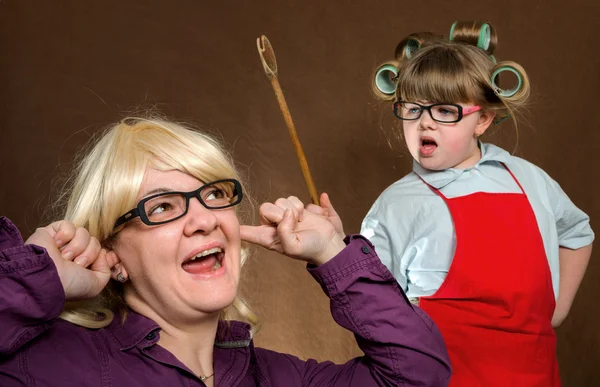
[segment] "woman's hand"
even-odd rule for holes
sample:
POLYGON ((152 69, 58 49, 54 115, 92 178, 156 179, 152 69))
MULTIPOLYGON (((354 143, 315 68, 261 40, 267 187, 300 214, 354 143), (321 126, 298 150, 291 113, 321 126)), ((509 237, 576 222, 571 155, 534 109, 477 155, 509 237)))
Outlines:
POLYGON ((320 206, 311 203, 306 206, 306 210, 311 212, 322 217, 330 222, 334 227, 339 236, 343 239, 345 238, 346 234, 344 233, 343 226, 341 219, 335 210, 329 198, 328 194, 324 192, 320 196, 320 206))
POLYGON ((71 221, 57 221, 45 227, 39 228, 28 239, 24 244, 34 244, 45 248, 56 266, 58 274, 64 289, 67 301, 86 299, 91 298, 99 294, 111 278, 111 269, 118 261, 116 255, 103 249, 97 239, 91 236, 87 230, 81 227, 75 227, 71 221))
POLYGON ((342 223, 327 199, 327 212, 322 212, 315 206, 306 211, 303 204, 297 197, 291 196, 286 199, 282 198, 273 203, 264 203, 260 208, 261 226, 241 226, 241 233, 242 239, 286 255, 292 258, 302 260, 316 265, 320 265, 328 261, 340 252, 345 246, 341 232, 343 233, 342 223), (337 228, 325 214, 334 214, 339 221, 337 228))

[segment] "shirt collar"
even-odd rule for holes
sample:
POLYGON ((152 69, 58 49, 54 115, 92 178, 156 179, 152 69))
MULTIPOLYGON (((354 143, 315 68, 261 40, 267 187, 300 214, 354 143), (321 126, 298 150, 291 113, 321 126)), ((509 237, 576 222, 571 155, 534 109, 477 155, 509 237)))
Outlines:
MULTIPOLYGON (((116 313, 111 324, 107 327, 112 333, 121 346, 120 350, 127 350, 142 343, 146 345, 151 345, 158 342, 160 329, 159 325, 152 320, 129 309, 124 323, 122 313, 116 313)), ((252 338, 250 324, 237 321, 219 321, 215 342, 215 346, 223 348, 249 347, 252 338)))
POLYGON ((8 218, 4 217, 0 217, 0 250, 6 250, 15 247, 22 246, 24 242, 17 228, 8 218))
POLYGON ((459 178, 465 171, 472 169, 476 169, 482 164, 490 162, 500 162, 509 164, 511 160, 511 157, 509 153, 501 148, 491 144, 479 142, 478 145, 481 151, 482 157, 473 167, 462 169, 450 168, 438 171, 425 169, 415 160, 413 160, 413 171, 419 176, 428 184, 438 189, 440 189, 459 178))
POLYGON ((108 328, 114 336, 121 346, 120 350, 126 350, 138 345, 145 340, 149 341, 153 340, 157 341, 158 337, 154 332, 160 330, 160 327, 152 320, 131 310, 127 310, 125 316, 121 313, 115 313, 113 320, 108 328))

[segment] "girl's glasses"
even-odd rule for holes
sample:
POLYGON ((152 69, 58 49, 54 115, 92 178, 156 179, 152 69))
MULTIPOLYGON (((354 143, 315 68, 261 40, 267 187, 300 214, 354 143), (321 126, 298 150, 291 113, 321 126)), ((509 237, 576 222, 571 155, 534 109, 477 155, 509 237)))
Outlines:
POLYGON ((428 105, 421 105, 413 102, 399 101, 394 103, 393 107, 395 116, 400 119, 405 120, 418 120, 426 109, 433 120, 442 123, 455 123, 460 121, 464 116, 475 112, 481 110, 480 106, 463 107, 457 104, 444 103, 428 105))

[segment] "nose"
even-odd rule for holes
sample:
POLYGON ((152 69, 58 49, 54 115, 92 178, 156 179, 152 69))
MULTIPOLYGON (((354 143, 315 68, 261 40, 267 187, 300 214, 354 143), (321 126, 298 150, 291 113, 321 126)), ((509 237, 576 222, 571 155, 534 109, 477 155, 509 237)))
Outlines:
POLYGON ((190 236, 196 233, 209 234, 220 226, 220 222, 215 211, 208 209, 201 204, 198 198, 191 198, 188 205, 188 211, 185 217, 186 220, 184 232, 186 235, 190 236))
POLYGON ((435 130, 437 127, 437 122, 433 119, 431 114, 432 114, 430 110, 426 110, 424 109, 419 120, 420 120, 419 125, 420 123, 419 128, 423 130, 424 129, 435 130))

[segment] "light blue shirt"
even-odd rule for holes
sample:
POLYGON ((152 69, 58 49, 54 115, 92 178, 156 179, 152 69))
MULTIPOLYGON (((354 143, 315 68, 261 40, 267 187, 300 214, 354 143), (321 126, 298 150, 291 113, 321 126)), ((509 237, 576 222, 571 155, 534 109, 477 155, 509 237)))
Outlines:
POLYGON ((522 186, 532 206, 542 237, 552 276, 554 295, 558 297, 559 281, 559 246, 574 249, 591 244, 595 236, 589 224, 589 217, 574 205, 558 184, 544 171, 530 162, 514 156, 494 145, 480 143, 482 158, 475 166, 462 170, 453 168, 441 171, 426 170, 414 160, 412 172, 386 189, 375 202, 362 223, 361 233, 373 243, 381 260, 390 270, 410 298, 433 295, 444 281, 451 264, 456 244, 456 237, 450 212, 445 202, 419 179, 419 175, 429 184, 439 190, 448 198, 458 197, 477 192, 502 193, 516 193, 521 191, 515 181, 501 163, 505 163, 522 186))

